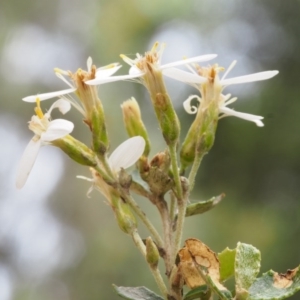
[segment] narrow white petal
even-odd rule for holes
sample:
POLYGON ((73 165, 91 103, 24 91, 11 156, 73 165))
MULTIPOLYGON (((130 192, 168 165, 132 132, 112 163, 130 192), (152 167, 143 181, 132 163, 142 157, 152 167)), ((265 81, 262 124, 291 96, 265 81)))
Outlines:
POLYGON ((60 72, 55 71, 57 72, 55 72, 56 76, 69 86, 70 88, 74 88, 74 86, 65 78, 61 72, 61 69, 60 72))
POLYGON ((129 75, 135 75, 139 76, 138 75, 142 76, 146 73, 144 72, 142 72, 139 68, 134 65, 135 66, 132 66, 129 70, 129 75))
POLYGON ((224 102, 225 106, 229 105, 235 102, 235 101, 239 98, 236 97, 232 98, 228 100, 227 100, 224 102))
POLYGON ((135 75, 130 75, 114 76, 106 78, 96 78, 92 80, 86 81, 85 83, 89 85, 98 85, 112 82, 124 80, 128 80, 143 76, 141 74, 137 74, 135 75))
POLYGON ((17 173, 16 184, 17 189, 21 189, 24 185, 25 184, 34 164, 39 150, 41 146, 41 141, 39 138, 37 141, 35 140, 36 136, 34 138, 30 140, 30 141, 26 147, 21 159, 18 169, 17 173))
POLYGON ((61 113, 64 114, 68 112, 71 108, 71 103, 69 101, 62 99, 58 99, 60 100, 55 101, 51 106, 49 110, 46 114, 48 117, 49 118, 53 109, 56 108, 58 108, 61 113))
POLYGON ((23 101, 28 102, 36 102, 37 97, 38 98, 42 101, 43 100, 52 99, 50 98, 58 97, 63 95, 72 93, 72 92, 76 91, 76 88, 70 88, 72 89, 68 89, 54 92, 40 94, 36 95, 28 96, 22 99, 23 101))
POLYGON ((230 71, 233 69, 237 62, 235 59, 230 65, 223 76, 222 76, 221 80, 224 80, 230 71))
POLYGON ((145 145, 145 140, 140 136, 136 136, 128 139, 116 148, 110 156, 108 160, 111 167, 113 171, 117 172, 122 168, 126 169, 127 168, 131 166, 140 158, 144 151, 145 145))
POLYGON ((87 62, 87 68, 88 72, 90 72, 92 67, 92 58, 90 57, 88 57, 87 62))
POLYGON ((118 71, 122 66, 117 63, 115 63, 108 66, 102 67, 96 70, 96 78, 104 78, 109 77, 118 71))
POLYGON ((73 123, 67 120, 61 119, 56 119, 50 122, 46 132, 42 133, 41 138, 42 142, 50 142, 63 137, 72 132, 74 125, 73 123))
POLYGON ((259 116, 246 113, 238 112, 227 107, 221 107, 220 110, 220 112, 226 114, 224 115, 233 116, 249 121, 254 122, 257 126, 262 127, 264 126, 263 122, 261 120, 264 118, 261 116, 259 116))
POLYGON ((243 83, 252 82, 270 79, 279 73, 278 71, 264 71, 266 72, 261 72, 243 76, 227 79, 221 80, 220 83, 224 86, 230 85, 233 84, 239 84, 243 83))
POLYGON ((163 74, 166 76, 174 79, 180 81, 187 83, 201 83, 206 82, 207 79, 199 75, 188 72, 175 68, 169 68, 164 70, 163 69, 163 74))
POLYGON ((218 56, 215 54, 207 54, 209 55, 204 55, 190 58, 181 60, 171 63, 165 64, 161 66, 161 69, 164 69, 172 67, 184 65, 196 62, 199 62, 208 61, 213 59, 218 56))
POLYGON ((191 105, 191 101, 194 99, 196 99, 200 102, 199 103, 201 102, 201 98, 200 97, 196 95, 193 95, 189 97, 183 102, 183 106, 186 112, 190 114, 194 114, 197 113, 198 109, 198 107, 194 106, 191 105))

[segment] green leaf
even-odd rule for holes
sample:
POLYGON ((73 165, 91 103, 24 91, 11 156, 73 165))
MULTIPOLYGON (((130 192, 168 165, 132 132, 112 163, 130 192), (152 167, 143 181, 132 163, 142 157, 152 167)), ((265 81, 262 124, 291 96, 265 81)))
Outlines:
POLYGON ((192 216, 197 214, 201 214, 207 211, 208 211, 218 204, 225 196, 225 194, 222 194, 216 197, 212 197, 211 199, 205 201, 201 201, 196 203, 193 203, 187 206, 185 216, 187 217, 192 216))
POLYGON ((118 295, 124 299, 133 300, 164 300, 164 299, 145 287, 119 287, 115 285, 113 285, 113 286, 116 291, 118 295))
POLYGON ((271 270, 263 274, 261 278, 256 279, 252 286, 250 287, 249 292, 249 296, 247 300, 276 300, 285 299, 293 295, 300 290, 300 266, 292 270, 288 270, 286 274, 279 274, 271 270))
POLYGON ((251 245, 240 243, 237 244, 235 259, 235 273, 236 291, 237 299, 242 300, 247 299, 248 295, 248 291, 250 287, 255 280, 258 273, 259 273, 261 256, 259 250, 251 245))
POLYGON ((203 285, 201 286, 200 286, 191 290, 184 296, 184 300, 191 300, 196 299, 207 300, 209 299, 211 295, 210 291, 207 287, 207 285, 203 285))
POLYGON ((219 260, 220 264, 220 281, 224 281, 234 275, 235 269, 235 261, 236 249, 229 249, 228 247, 225 249, 220 253, 218 255, 219 260))

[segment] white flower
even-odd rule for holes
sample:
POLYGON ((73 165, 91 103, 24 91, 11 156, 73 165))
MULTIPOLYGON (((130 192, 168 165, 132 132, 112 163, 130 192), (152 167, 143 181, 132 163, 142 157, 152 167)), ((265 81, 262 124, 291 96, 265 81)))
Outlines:
POLYGON ((37 97, 42 101, 53 98, 58 97, 62 98, 68 101, 81 113, 85 115, 84 108, 79 104, 77 100, 73 98, 70 94, 74 92, 77 93, 80 88, 78 85, 78 76, 85 81, 95 77, 105 79, 111 76, 121 68, 121 65, 118 63, 113 63, 103 67, 96 69, 92 64, 92 60, 90 56, 87 61, 87 72, 80 69, 75 73, 68 71, 61 70, 56 67, 55 72, 56 76, 69 86, 69 89, 35 95, 24 97, 26 98, 21 99, 26 102, 35 102, 37 97), (71 82, 64 77, 65 76, 70 77, 71 82))
POLYGON ((95 79, 85 82, 90 85, 96 85, 111 82, 122 80, 133 80, 137 78, 143 77, 147 73, 148 65, 150 64, 152 68, 162 71, 166 69, 178 66, 185 65, 196 62, 201 62, 210 60, 214 59, 217 55, 215 54, 211 54, 200 56, 195 57, 187 59, 183 59, 175 62, 162 65, 161 60, 164 48, 164 43, 158 51, 159 43, 155 43, 152 49, 143 56, 137 53, 135 59, 131 59, 124 55, 121 55, 121 57, 124 61, 130 65, 129 75, 115 76, 108 78, 101 78, 97 76, 95 79))
POLYGON ((29 127, 35 134, 25 149, 20 162, 17 174, 16 185, 17 188, 20 189, 24 186, 33 166, 39 151, 40 147, 49 144, 53 141, 57 139, 61 138, 72 132, 74 126, 72 122, 62 119, 50 120, 50 115, 53 109, 57 108, 64 114, 71 109, 70 103, 62 99, 58 100, 54 102, 49 110, 46 114, 43 114, 40 108, 39 103, 39 99, 37 99, 36 115, 34 115, 29 123, 29 127))
MULTIPOLYGON (((120 168, 126 169, 135 164, 144 152, 145 145, 145 141, 143 137, 139 136, 135 136, 128 139, 118 146, 112 153, 109 157, 108 160, 109 165, 113 173, 116 174, 122 169, 120 168)), ((105 183, 98 173, 93 169, 91 168, 93 179, 82 176, 77 176, 77 178, 83 179, 89 181, 93 183, 92 187, 88 190, 87 194, 88 196, 95 187, 109 200, 109 195, 111 187, 105 183)))
MULTIPOLYGON (((228 86, 231 85, 258 81, 270 79, 279 73, 278 71, 268 71, 251 74, 249 75, 236 77, 227 79, 226 77, 237 61, 233 61, 233 62, 220 80, 217 73, 224 69, 217 66, 213 66, 208 68, 201 68, 193 69, 189 67, 191 72, 187 72, 176 68, 164 69, 163 74, 172 78, 189 84, 199 89, 202 97, 194 96, 189 97, 183 104, 184 108, 188 113, 192 114, 197 112, 197 108, 190 104, 192 99, 196 98, 200 103, 204 101, 203 89, 200 87, 211 81, 215 87, 220 87, 221 92, 228 86)), ((231 98, 231 94, 224 95, 221 93, 219 98, 219 110, 222 115, 220 117, 229 116, 235 116, 256 123, 256 125, 261 127, 264 126, 262 121, 263 117, 245 113, 237 112, 226 106, 236 101, 237 97, 231 98)))

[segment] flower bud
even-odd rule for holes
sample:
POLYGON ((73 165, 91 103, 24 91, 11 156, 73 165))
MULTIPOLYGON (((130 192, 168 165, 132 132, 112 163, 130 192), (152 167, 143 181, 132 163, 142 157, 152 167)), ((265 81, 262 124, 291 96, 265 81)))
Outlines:
POLYGON ((137 223, 136 219, 131 210, 129 205, 125 202, 119 197, 117 199, 116 195, 111 195, 111 204, 113 209, 119 226, 122 231, 128 234, 131 234, 137 227, 137 223))
POLYGON ((105 120, 103 108, 101 103, 99 100, 99 103, 94 107, 93 108, 91 112, 91 121, 90 127, 92 132, 93 142, 93 148, 95 152, 101 155, 104 155, 107 150, 109 146, 108 134, 107 133, 105 120))
POLYGON ((144 156, 148 156, 150 151, 150 142, 147 131, 143 122, 141 118, 141 114, 139 106, 136 100, 132 96, 132 98, 124 102, 121 106, 123 114, 123 118, 127 132, 130 137, 137 136, 142 136, 146 142, 145 149, 143 154, 144 156))
POLYGON ((69 135, 65 136, 65 137, 55 140, 50 143, 57 147, 58 147, 63 151, 72 159, 78 163, 83 165, 90 166, 95 166, 97 165, 95 153, 89 148, 84 144, 69 135))
POLYGON ((158 267, 157 266, 159 261, 159 252, 157 248, 157 247, 150 236, 146 240, 146 259, 150 266, 150 267, 154 269, 158 267))

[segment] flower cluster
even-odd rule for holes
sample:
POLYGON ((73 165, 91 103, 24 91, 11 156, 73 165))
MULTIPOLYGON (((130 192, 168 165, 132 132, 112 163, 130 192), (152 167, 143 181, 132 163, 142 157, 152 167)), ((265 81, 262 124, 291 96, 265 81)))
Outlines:
MULTIPOLYGON (((257 81, 269 79, 276 75, 279 71, 267 71, 228 79, 227 75, 237 62, 235 60, 220 79, 218 73, 224 69, 216 64, 207 67, 203 67, 197 64, 214 59, 218 56, 214 54, 203 55, 166 64, 161 64, 164 45, 155 44, 152 49, 144 55, 137 54, 135 59, 131 59, 124 55, 120 57, 130 66, 129 75, 113 76, 122 66, 118 63, 113 63, 97 69, 92 63, 92 58, 87 59, 87 71, 79 69, 74 73, 56 68, 55 75, 68 85, 68 89, 25 97, 22 101, 29 102, 37 102, 36 115, 34 115, 29 123, 29 127, 35 134, 25 151, 21 160, 17 178, 17 187, 21 188, 24 184, 34 163, 39 148, 43 145, 50 144, 54 140, 59 139, 73 131, 73 123, 60 119, 51 121, 50 114, 55 107, 60 109, 63 114, 70 109, 70 104, 74 107, 84 116, 84 120, 92 130, 95 125, 95 107, 101 108, 97 116, 100 126, 105 127, 104 115, 101 102, 94 86, 122 80, 136 81, 144 84, 149 91, 164 135, 167 143, 173 139, 177 144, 179 132, 179 124, 176 132, 169 134, 170 126, 164 123, 165 116, 160 114, 161 110, 166 110, 166 107, 171 107, 168 117, 173 120, 173 125, 177 123, 177 116, 173 112, 172 106, 167 97, 163 98, 165 106, 161 106, 161 98, 157 98, 159 94, 167 94, 161 78, 166 76, 193 86, 198 90, 200 94, 190 96, 183 102, 183 106, 187 113, 192 114, 205 110, 211 102, 216 102, 219 118, 226 116, 235 116, 253 122, 258 126, 263 126, 262 117, 246 113, 237 112, 227 106, 238 99, 223 93, 225 88, 230 85, 257 81), (58 99, 44 116, 39 106, 40 101, 58 97, 58 99), (191 105, 192 99, 196 99, 200 102, 198 108, 191 105), (178 69, 179 66, 185 66, 188 71, 178 69)), ((133 145, 123 157, 124 160, 129 155, 135 156, 135 150, 140 148, 133 145)), ((107 134, 102 132, 100 138, 107 134)), ((106 146, 103 151, 106 152, 106 146)))
MULTIPOLYGON (((218 75, 225 70, 217 64, 205 66, 204 62, 215 59, 218 55, 212 54, 183 59, 167 64, 161 63, 164 46, 155 43, 152 49, 143 55, 137 54, 133 60, 122 54, 122 59, 130 66, 128 75, 114 75, 122 67, 118 62, 99 68, 92 64, 92 59, 88 57, 86 70, 80 69, 74 72, 55 69, 55 74, 67 85, 67 89, 22 98, 26 102, 36 102, 35 113, 29 123, 29 128, 34 134, 23 154, 18 171, 16 183, 17 188, 23 187, 34 164, 40 148, 45 145, 52 145, 59 148, 77 163, 89 167, 92 178, 76 176, 92 183, 87 195, 94 189, 100 191, 109 204, 121 230, 132 237, 133 241, 144 257, 164 298, 177 300, 197 298, 206 299, 222 295, 228 299, 232 299, 231 292, 220 282, 219 261, 214 253, 202 242, 194 238, 188 239, 182 249, 182 237, 185 217, 206 212, 219 203, 223 196, 214 197, 210 200, 189 204, 189 196, 193 188, 197 172, 203 158, 212 148, 219 119, 228 116, 234 116, 254 123, 260 127, 264 126, 261 116, 238 112, 228 106, 238 100, 224 90, 231 85, 266 80, 275 76, 279 71, 268 71, 232 78, 226 77, 237 61, 231 64, 223 76, 218 75), (129 137, 110 154, 110 142, 104 109, 99 94, 99 85, 115 82, 122 80, 132 81, 142 84, 148 91, 161 133, 166 145, 165 149, 150 159, 151 143, 138 103, 134 98, 128 99, 121 105, 125 130, 129 137), (183 101, 183 107, 187 113, 196 115, 185 137, 180 145, 181 128, 179 118, 175 110, 164 81, 165 76, 189 84, 198 91, 183 101), (72 122, 61 119, 51 120, 51 113, 55 107, 64 115, 72 106, 79 111, 91 134, 91 147, 86 145, 70 135, 74 127, 72 122), (148 199, 158 210, 162 223, 162 236, 132 197, 132 192, 148 199), (145 225, 150 235, 143 241, 138 231, 137 217, 145 225), (41 101, 58 97, 46 114, 42 112, 41 101), (163 280, 158 265, 160 259, 164 261, 165 272, 168 282, 167 286, 163 280), (192 289, 192 294, 183 295, 184 284, 192 289), (196 106, 192 105, 193 98, 200 103, 196 106), (126 169, 135 165, 135 172, 126 169), (177 67, 186 67, 185 71, 177 67)), ((240 286, 238 280, 235 295, 244 299, 248 294, 248 287, 240 286)), ((250 250, 257 256, 257 251, 250 250)), ((236 256, 241 254, 236 250, 236 256)))

